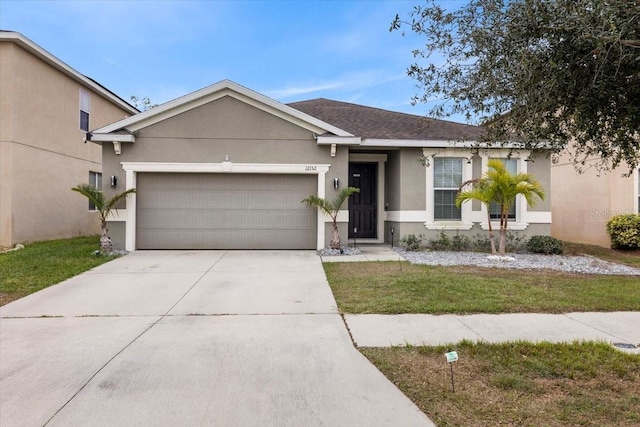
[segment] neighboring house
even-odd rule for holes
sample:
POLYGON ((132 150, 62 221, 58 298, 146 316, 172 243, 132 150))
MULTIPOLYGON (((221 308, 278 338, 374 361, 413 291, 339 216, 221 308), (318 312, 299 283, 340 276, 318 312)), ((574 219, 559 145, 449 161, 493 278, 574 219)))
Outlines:
MULTIPOLYGON (((126 209, 120 209, 109 225, 114 245, 128 249, 317 249, 326 246, 331 236, 330 219, 304 206, 300 201, 311 194, 332 199, 338 189, 348 185, 360 188, 339 216, 341 235, 367 242, 391 242, 390 228, 394 227, 396 240, 406 234, 415 233, 435 237, 442 230, 467 234, 484 233, 488 214, 480 204, 467 203, 457 210, 454 203, 456 191, 464 181, 481 175, 490 157, 504 158, 511 170, 532 172, 549 189, 550 160, 544 155, 537 157, 528 152, 511 153, 500 148, 472 157, 469 148, 481 130, 475 127, 352 104, 321 99, 285 105, 229 81, 223 81, 152 109, 93 131, 90 140, 103 145, 103 169, 106 176, 115 178, 117 185, 115 189, 105 189, 110 195, 134 186, 138 192, 126 200, 126 209), (427 159, 425 166, 418 160, 423 157, 427 159)), ((540 202, 532 210, 520 199, 513 212, 511 228, 529 234, 549 234, 551 215, 548 201, 540 202)))
POLYGON ((552 204, 553 222, 551 232, 554 237, 567 241, 610 247, 611 242, 606 230, 606 224, 614 215, 633 213, 640 213, 640 170, 636 169, 628 176, 622 176, 630 170, 624 164, 612 171, 604 173, 598 173, 597 169, 587 162, 582 174, 577 172, 568 154, 564 154, 551 169, 551 177, 553 188, 553 197, 552 204))
POLYGON ((101 186, 101 148, 85 142, 85 135, 89 130, 137 113, 136 109, 99 84, 70 67, 19 33, 0 30, 0 247, 10 247, 17 243, 99 233, 96 212, 91 212, 86 199, 69 190, 75 185, 88 182, 101 186))

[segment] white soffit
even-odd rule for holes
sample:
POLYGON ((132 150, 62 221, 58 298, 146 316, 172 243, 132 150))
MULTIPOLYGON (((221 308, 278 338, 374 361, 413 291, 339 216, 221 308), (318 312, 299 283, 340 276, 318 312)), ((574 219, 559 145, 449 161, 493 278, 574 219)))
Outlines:
POLYGON ((347 132, 256 92, 228 80, 224 80, 210 86, 191 93, 126 119, 124 119, 94 131, 93 134, 107 134, 125 128, 132 132, 195 108, 225 96, 229 96, 297 125, 317 134, 329 132, 342 137, 352 137, 353 135, 347 132))

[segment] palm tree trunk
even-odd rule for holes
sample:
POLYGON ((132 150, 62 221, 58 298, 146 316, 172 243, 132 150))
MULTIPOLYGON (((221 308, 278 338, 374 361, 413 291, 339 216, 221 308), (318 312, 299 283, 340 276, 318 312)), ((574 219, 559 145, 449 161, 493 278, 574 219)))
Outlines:
POLYGON ((491 253, 492 255, 496 255, 496 248, 495 246, 494 235, 491 220, 491 215, 489 211, 489 206, 487 206, 488 220, 488 226, 490 242, 491 249, 491 253))
POLYGON ((113 246, 110 238, 108 235, 108 231, 107 227, 106 220, 102 220, 101 223, 100 249, 100 251, 104 253, 108 253, 113 251, 113 246))
POLYGON ((503 208, 501 211, 500 232, 499 247, 499 256, 506 256, 506 242, 507 222, 506 213, 503 208))
POLYGON ((341 244, 337 223, 335 220, 333 223, 333 231, 332 238, 330 242, 330 247, 333 249, 339 249, 341 248, 341 244))

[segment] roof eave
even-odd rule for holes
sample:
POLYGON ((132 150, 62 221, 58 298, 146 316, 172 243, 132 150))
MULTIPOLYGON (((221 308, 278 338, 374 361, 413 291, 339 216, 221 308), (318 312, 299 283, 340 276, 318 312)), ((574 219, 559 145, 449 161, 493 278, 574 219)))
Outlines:
POLYGON ((228 80, 224 80, 207 87, 183 96, 129 118, 124 119, 93 131, 99 134, 107 134, 122 129, 126 129, 130 131, 135 131, 141 128, 155 123, 205 103, 226 95, 230 95, 271 113, 302 126, 317 134, 326 133, 331 133, 338 136, 349 137, 354 136, 346 131, 272 99, 228 80))

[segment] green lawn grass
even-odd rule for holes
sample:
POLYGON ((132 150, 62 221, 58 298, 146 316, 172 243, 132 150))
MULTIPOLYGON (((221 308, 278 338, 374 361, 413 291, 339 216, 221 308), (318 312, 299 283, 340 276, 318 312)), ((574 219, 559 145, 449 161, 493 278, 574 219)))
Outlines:
POLYGON ((57 283, 102 264, 114 258, 113 256, 97 256, 92 253, 99 248, 99 236, 92 236, 32 243, 25 245, 24 249, 10 252, 0 253, 0 305, 2 305, 57 283))
POLYGON ((599 246, 566 242, 563 242, 565 255, 587 255, 594 256, 607 261, 627 265, 633 267, 640 268, 640 250, 616 250, 599 246))
POLYGON ((324 269, 340 310, 345 313, 379 313, 383 314, 416 313, 444 314, 537 312, 542 313, 559 313, 577 311, 640 311, 640 278, 636 276, 617 276, 570 274, 547 270, 516 270, 462 266, 456 267, 428 266, 394 262, 368 262, 364 263, 324 263, 324 269))
POLYGON ((526 343, 487 344, 463 342, 455 346, 425 347, 362 348, 361 352, 368 358, 424 412, 439 426, 513 426, 517 425, 538 426, 640 426, 640 356, 623 353, 606 344, 589 342, 568 344, 526 343), (455 394, 451 388, 451 375, 443 353, 456 349, 460 360, 454 364, 455 394))

